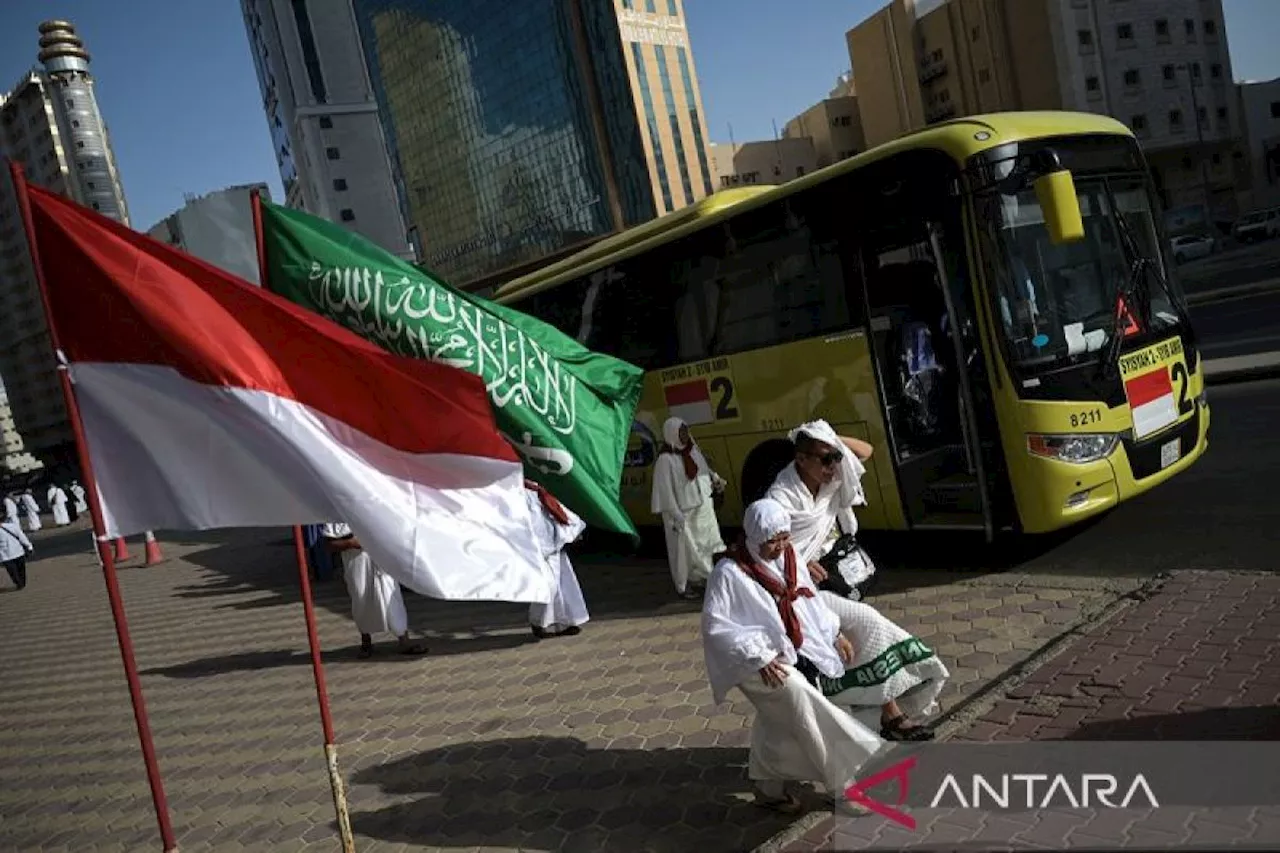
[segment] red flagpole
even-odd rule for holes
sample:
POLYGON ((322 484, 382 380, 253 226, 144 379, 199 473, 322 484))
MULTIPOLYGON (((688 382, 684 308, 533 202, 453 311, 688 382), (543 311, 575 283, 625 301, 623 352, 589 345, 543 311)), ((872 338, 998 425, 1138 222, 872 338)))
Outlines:
MULTIPOLYGON (((355 848, 344 784, 338 765, 335 738, 318 633, 316 625, 309 570, 302 527, 295 524, 293 531, 296 558, 313 674, 324 739, 324 749, 341 841, 343 853, 354 853, 355 848)), ((257 189, 251 192, 251 205, 261 287, 267 288, 268 269, 262 218, 261 200, 257 189)))
POLYGON ((111 544, 106 534, 100 498, 75 394, 53 319, 47 284, 44 275, 24 172, 20 164, 10 159, 9 169, 22 217, 63 395, 74 437, 81 471, 84 478, 92 522, 123 665, 125 672, 137 730, 164 851, 169 853, 178 849, 168 810, 167 800, 161 777, 117 574, 111 544))

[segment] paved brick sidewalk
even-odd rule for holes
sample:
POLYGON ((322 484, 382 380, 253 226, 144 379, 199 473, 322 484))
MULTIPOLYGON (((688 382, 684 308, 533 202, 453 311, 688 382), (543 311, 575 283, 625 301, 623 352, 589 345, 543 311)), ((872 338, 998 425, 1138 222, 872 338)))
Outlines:
MULTIPOLYGON (((1184 572, 1173 575, 1149 596, 1089 632, 1031 674, 976 721, 954 733, 953 740, 980 742, 1032 740, 1280 740, 1280 575, 1184 572)), ((878 817, 821 820, 800 839, 782 848, 788 853, 821 850, 1003 846, 1024 849, 1076 847, 1161 849, 1181 847, 1204 849, 1229 843, 1259 845, 1259 850, 1280 848, 1280 811, 1279 807, 1210 812, 1202 809, 1101 812, 1093 816, 1062 811, 991 818, 979 812, 921 816, 938 819, 910 834, 878 817)))
MULTIPOLYGON (((749 849, 785 828, 785 823, 747 803, 744 764, 751 708, 744 700, 713 708, 703 670, 696 607, 673 599, 664 564, 620 560, 578 566, 595 619, 581 637, 533 643, 520 606, 447 604, 409 596, 411 624, 431 638, 432 655, 413 659, 386 652, 370 662, 356 660, 357 641, 341 582, 319 585, 317 603, 343 767, 360 851, 458 849, 727 851, 749 849)), ((281 531, 244 531, 163 541, 168 562, 150 569, 127 563, 121 577, 175 826, 183 851, 337 850, 290 544, 281 531)), ((100 573, 88 551, 91 536, 81 529, 38 533, 28 590, 15 594, 0 584, 0 851, 159 849, 100 573)), ((956 674, 945 701, 959 702, 1114 596, 1091 582, 1044 578, 897 575, 876 604, 938 648, 956 674)))

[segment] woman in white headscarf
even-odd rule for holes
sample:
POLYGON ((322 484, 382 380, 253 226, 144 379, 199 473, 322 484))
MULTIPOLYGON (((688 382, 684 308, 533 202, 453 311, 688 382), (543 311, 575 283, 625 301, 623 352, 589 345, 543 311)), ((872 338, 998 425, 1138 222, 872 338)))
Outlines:
POLYGON ((756 708, 748 770, 759 804, 792 814, 801 808, 787 783, 801 781, 822 783, 843 811, 843 793, 863 764, 887 746, 871 730, 823 696, 814 683, 817 674, 838 680, 854 654, 831 611, 820 603, 808 572, 799 564, 790 542, 790 516, 783 507, 766 498, 749 506, 744 515, 745 545, 735 545, 715 567, 707 589, 702 618, 704 653, 715 702, 722 703, 730 689, 736 685, 756 708))
POLYGON ((713 495, 723 490, 725 481, 710 468, 705 457, 692 438, 683 419, 671 417, 663 425, 664 444, 654 466, 651 501, 651 511, 662 516, 668 558, 674 584, 678 593, 685 598, 695 598, 710 574, 714 555, 725 549, 714 507, 713 495))
POLYGON ((838 679, 819 678, 819 687, 838 705, 851 707, 859 716, 879 710, 881 735, 889 740, 930 740, 932 733, 917 722, 937 712, 937 699, 950 673, 930 648, 869 605, 858 600, 857 586, 869 580, 875 568, 856 543, 857 521, 852 508, 866 503, 860 480, 873 448, 860 440, 838 436, 826 421, 818 420, 794 429, 788 437, 796 444, 796 460, 779 474, 767 495, 786 509, 791 518, 791 539, 800 564, 807 567, 814 582, 829 587, 818 592, 819 599, 838 617, 841 634, 849 640, 856 654, 848 671, 838 679), (838 574, 851 594, 840 595, 824 583, 830 571, 838 574), (820 562, 839 544, 847 554, 837 565, 824 567, 820 562))

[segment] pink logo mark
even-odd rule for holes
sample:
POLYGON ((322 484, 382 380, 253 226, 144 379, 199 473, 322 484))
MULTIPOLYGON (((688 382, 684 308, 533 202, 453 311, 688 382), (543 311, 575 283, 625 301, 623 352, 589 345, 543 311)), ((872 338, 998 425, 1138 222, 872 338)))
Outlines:
POLYGON ((871 797, 866 791, 886 781, 893 780, 898 781, 898 795, 895 807, 905 804, 909 788, 909 774, 918 760, 914 756, 905 759, 865 779, 850 785, 845 791, 845 796, 848 801, 862 806, 911 830, 916 828, 917 822, 911 815, 892 806, 871 797))

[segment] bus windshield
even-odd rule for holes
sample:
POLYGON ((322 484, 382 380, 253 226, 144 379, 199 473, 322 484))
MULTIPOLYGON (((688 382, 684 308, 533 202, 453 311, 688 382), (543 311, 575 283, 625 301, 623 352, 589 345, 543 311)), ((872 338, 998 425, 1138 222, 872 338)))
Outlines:
MULTIPOLYGON (((1153 209, 1145 182, 1138 176, 1077 178, 1076 184, 1085 230, 1084 240, 1056 245, 1051 242, 1034 190, 1030 186, 1012 193, 996 191, 980 196, 978 208, 983 260, 994 288, 995 306, 1014 366, 1026 369, 1050 368, 1098 358, 1116 330, 1117 295, 1128 285, 1133 262, 1116 220, 1116 210, 1124 218, 1134 239, 1137 252, 1151 262, 1160 275, 1165 275, 1153 209)), ((1143 283, 1150 307, 1129 306, 1134 325, 1120 327, 1121 334, 1154 334, 1178 327, 1178 313, 1164 288, 1151 277, 1143 283)))

